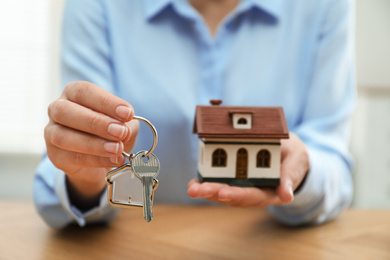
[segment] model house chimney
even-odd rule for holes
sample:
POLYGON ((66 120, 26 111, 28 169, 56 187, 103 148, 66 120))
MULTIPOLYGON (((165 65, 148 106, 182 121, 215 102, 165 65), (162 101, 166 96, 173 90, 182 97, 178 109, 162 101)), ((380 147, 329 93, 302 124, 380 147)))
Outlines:
POLYGON ((221 104, 222 102, 222 100, 212 100, 214 99, 210 100, 210 104, 214 106, 217 106, 221 104))

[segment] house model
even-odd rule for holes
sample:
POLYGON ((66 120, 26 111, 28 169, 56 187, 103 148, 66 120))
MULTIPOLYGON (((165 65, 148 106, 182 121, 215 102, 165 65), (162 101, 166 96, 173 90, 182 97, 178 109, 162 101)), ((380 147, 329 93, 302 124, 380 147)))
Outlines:
POLYGON ((269 187, 278 186, 280 181, 281 145, 281 139, 285 139, 289 138, 289 134, 284 112, 282 107, 256 107, 234 106, 222 106, 220 100, 212 100, 210 106, 197 106, 196 110, 194 126, 194 133, 198 134, 199 140, 198 174, 201 181, 226 183, 230 185, 239 186, 244 186, 269 187))

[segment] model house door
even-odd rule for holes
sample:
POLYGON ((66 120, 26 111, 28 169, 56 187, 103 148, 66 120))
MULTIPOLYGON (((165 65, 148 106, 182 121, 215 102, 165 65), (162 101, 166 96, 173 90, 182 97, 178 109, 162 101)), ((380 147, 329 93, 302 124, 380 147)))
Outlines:
POLYGON ((247 179, 248 158, 248 154, 246 149, 242 148, 240 149, 239 149, 237 153, 236 172, 236 178, 239 179, 247 179))

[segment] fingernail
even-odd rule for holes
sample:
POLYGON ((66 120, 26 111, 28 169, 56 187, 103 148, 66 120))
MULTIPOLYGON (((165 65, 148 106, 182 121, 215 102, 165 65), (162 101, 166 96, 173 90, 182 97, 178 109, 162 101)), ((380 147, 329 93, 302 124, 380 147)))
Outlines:
POLYGON ((122 138, 124 135, 126 129, 125 126, 124 126, 117 124, 110 124, 108 128, 108 133, 113 136, 118 138, 122 138))
POLYGON ((116 158, 110 158, 110 161, 115 164, 118 164, 118 157, 114 157, 116 158))
POLYGON ((132 110, 131 109, 131 108, 124 106, 119 106, 116 108, 116 112, 117 116, 125 120, 127 120, 128 119, 130 115, 132 110))
POLYGON ((107 142, 105 143, 104 143, 103 147, 106 152, 113 154, 117 154, 119 149, 119 143, 111 142, 107 142))
POLYGON ((294 199, 294 195, 292 186, 289 186, 289 192, 291 196, 291 198, 290 202, 292 202, 294 199))

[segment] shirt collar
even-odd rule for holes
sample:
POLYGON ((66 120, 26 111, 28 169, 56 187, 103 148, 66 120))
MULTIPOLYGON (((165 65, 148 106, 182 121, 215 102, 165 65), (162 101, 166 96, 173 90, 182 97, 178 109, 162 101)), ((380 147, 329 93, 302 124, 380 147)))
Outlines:
POLYGON ((150 19, 151 19, 155 16, 161 12, 167 7, 175 1, 173 0, 144 0, 142 1, 144 10, 145 18, 149 20, 150 19))
POLYGON ((243 7, 241 8, 248 8, 255 7, 265 12, 277 20, 281 19, 281 18, 283 14, 283 10, 285 1, 283 0, 242 0, 243 2, 241 6, 243 7))
MULTIPOLYGON (((253 7, 257 7, 258 9, 262 10, 270 15, 278 21, 282 16, 284 0, 243 0, 239 7, 241 10, 253 7)), ((161 12, 167 7, 172 4, 177 0, 143 0, 145 18, 149 20, 161 12)), ((178 0, 180 1, 188 1, 186 0, 178 0)))

